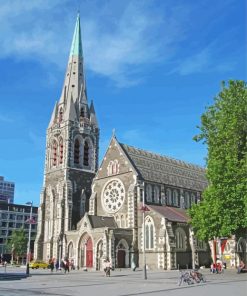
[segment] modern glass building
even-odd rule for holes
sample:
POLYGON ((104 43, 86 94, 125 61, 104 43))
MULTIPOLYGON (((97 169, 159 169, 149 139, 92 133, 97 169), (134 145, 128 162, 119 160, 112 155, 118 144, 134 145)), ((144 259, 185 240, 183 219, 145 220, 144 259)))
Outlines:
POLYGON ((13 203, 14 201, 14 196, 15 184, 14 182, 6 181, 3 176, 0 176, 0 202, 13 203))
MULTIPOLYGON (((8 254, 12 252, 6 249, 6 244, 12 233, 16 229, 24 228, 26 232, 26 236, 28 237, 29 229, 29 223, 31 206, 25 205, 12 204, 8 204, 4 202, 0 202, 0 254, 8 254)), ((34 221, 37 221, 38 217, 38 207, 32 207, 32 218, 34 223, 31 227, 31 253, 33 253, 33 248, 34 242, 36 235, 37 229, 37 225, 34 221)))

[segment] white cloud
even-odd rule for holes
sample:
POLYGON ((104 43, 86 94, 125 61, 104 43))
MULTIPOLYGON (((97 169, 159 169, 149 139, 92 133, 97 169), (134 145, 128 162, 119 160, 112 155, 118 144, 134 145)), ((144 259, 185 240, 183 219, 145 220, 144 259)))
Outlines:
POLYGON ((196 73, 217 72, 223 72, 231 70, 234 66, 235 62, 228 58, 226 61, 225 57, 220 56, 220 54, 222 47, 217 40, 213 41, 204 48, 199 50, 193 54, 193 53, 180 62, 179 60, 179 65, 171 72, 177 72, 181 75, 188 75, 196 73))
MULTIPOLYGON (((172 55, 172 50, 184 36, 184 24, 187 14, 186 10, 179 7, 172 7, 169 16, 162 13, 155 7, 155 1, 140 2, 136 1, 127 1, 123 4, 112 1, 108 1, 103 4, 99 1, 93 1, 94 5, 83 2, 81 6, 91 5, 86 14, 83 9, 81 15, 83 34, 83 43, 87 68, 96 74, 108 77, 121 87, 134 85, 140 83, 143 78, 140 74, 141 67, 159 61, 172 55), (99 10, 98 5, 103 6, 99 10)), ((45 64, 53 63, 64 69, 65 68, 75 20, 75 11, 69 9, 71 4, 69 0, 12 0, 11 5, 7 2, 0 4, 0 16, 2 36, 2 42, 0 46, 0 58, 11 56, 17 59, 35 59, 45 64)))

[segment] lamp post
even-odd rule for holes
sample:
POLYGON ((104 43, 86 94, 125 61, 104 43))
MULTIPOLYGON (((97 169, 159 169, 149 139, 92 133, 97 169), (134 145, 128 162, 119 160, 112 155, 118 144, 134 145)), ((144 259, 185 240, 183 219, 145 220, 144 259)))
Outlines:
POLYGON ((147 277, 146 261, 145 244, 145 238, 146 240, 145 231, 145 212, 150 210, 148 208, 145 204, 145 197, 144 192, 144 188, 143 186, 142 199, 142 206, 140 210, 142 211, 143 217, 143 262, 144 278, 146 281, 147 277))
POLYGON ((29 224, 28 241, 27 248, 27 252, 26 269, 26 274, 29 275, 29 269, 30 253, 30 249, 31 235, 32 219, 32 215, 33 201, 29 202, 28 202, 25 204, 30 205, 30 215, 28 221, 27 221, 29 224))
POLYGON ((63 241, 59 240, 59 270, 61 270, 61 266, 62 254, 62 242, 63 241))

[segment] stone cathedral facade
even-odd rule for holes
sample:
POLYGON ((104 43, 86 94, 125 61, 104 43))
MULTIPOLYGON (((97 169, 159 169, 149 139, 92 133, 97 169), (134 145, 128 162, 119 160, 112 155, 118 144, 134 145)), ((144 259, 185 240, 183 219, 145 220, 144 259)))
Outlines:
POLYGON ((56 104, 47 131, 44 182, 40 200, 38 228, 35 244, 35 258, 46 260, 54 257, 60 260, 65 257, 74 260, 75 265, 79 268, 101 269, 103 260, 107 257, 111 259, 113 265, 120 268, 143 265, 144 255, 149 269, 169 269, 190 267, 195 264, 202 265, 210 264, 210 252, 208 244, 196 240, 192 230, 189 226, 186 211, 192 204, 200 201, 202 191, 207 185, 204 168, 135 148, 119 142, 114 134, 99 169, 98 167, 99 129, 93 104, 88 105, 83 59, 79 17, 78 15, 62 92, 60 99, 56 104))

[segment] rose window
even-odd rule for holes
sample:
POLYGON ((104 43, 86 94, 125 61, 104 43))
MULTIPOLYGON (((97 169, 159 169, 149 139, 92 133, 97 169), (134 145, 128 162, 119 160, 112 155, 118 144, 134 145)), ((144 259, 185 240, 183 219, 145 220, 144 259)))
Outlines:
POLYGON ((106 186, 104 190, 102 198, 103 202, 105 208, 108 212, 113 213, 119 210, 121 207, 124 201, 125 197, 125 192, 124 187, 121 181, 115 180, 111 181, 106 185, 106 186))

